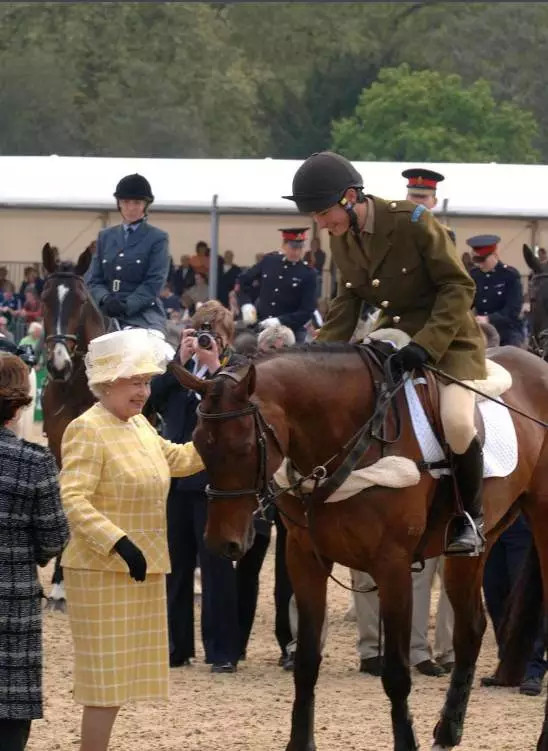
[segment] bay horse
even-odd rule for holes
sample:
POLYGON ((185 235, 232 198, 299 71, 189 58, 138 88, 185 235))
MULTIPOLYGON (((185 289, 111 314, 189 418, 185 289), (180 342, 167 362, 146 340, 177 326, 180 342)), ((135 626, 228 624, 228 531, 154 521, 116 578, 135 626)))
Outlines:
MULTIPOLYGON (((199 392, 202 398, 193 439, 207 469, 211 482, 206 541, 213 550, 235 560, 244 554, 250 526, 259 501, 267 494, 267 485, 284 457, 288 457, 302 476, 321 476, 327 464, 330 473, 344 462, 352 438, 371 417, 377 402, 375 383, 383 374, 366 347, 364 355, 348 344, 320 344, 297 347, 262 356, 235 374, 224 370, 210 381, 200 381, 173 363, 169 366, 182 384, 199 392)), ((314 751, 314 691, 320 664, 320 636, 325 612, 327 581, 334 562, 370 573, 377 584, 385 636, 383 687, 390 700, 394 751, 414 751, 419 748, 407 702, 411 687, 409 656, 412 600, 411 567, 419 549, 424 559, 442 554, 445 528, 453 512, 452 485, 422 471, 418 485, 402 489, 371 487, 341 502, 316 504, 286 492, 276 499, 287 530, 287 563, 298 606, 298 641, 294 673, 295 693, 287 751, 314 751)), ((484 561, 495 539, 523 511, 529 520, 539 552, 545 600, 548 604, 548 440, 543 426, 513 413, 519 448, 517 468, 508 477, 485 480, 484 493, 487 551, 478 557, 447 557, 444 583, 455 613, 454 638, 455 662, 444 704, 433 733, 433 750, 444 751, 460 744, 477 659, 486 624, 481 595, 484 561)), ((504 401, 546 422, 548 415, 548 364, 520 348, 502 347, 489 355, 513 374, 513 386, 504 396, 504 401)), ((410 421, 406 400, 401 389, 395 398, 401 418, 400 438, 383 446, 384 455, 402 455, 419 463, 422 457, 410 421)), ((362 467, 381 455, 378 440, 371 440, 362 467)), ((542 730, 537 751, 548 751, 548 730, 542 730)))
POLYGON ((530 350, 548 361, 548 263, 542 263, 535 255, 530 247, 524 243, 523 248, 523 256, 532 273, 529 283, 529 293, 531 309, 529 317, 530 335, 530 350))
MULTIPOLYGON (((61 443, 64 432, 70 422, 90 407, 96 400, 88 388, 84 360, 90 339, 105 333, 105 321, 86 288, 83 277, 89 266, 92 257, 89 248, 82 252, 76 263, 60 262, 56 248, 46 243, 42 251, 43 266, 48 273, 41 295, 44 324, 44 340, 48 378, 42 392, 43 423, 49 447, 61 469, 61 443)), ((56 561, 52 582, 53 588, 48 603, 52 610, 64 610, 64 595, 62 587, 62 571, 59 557, 56 561)))

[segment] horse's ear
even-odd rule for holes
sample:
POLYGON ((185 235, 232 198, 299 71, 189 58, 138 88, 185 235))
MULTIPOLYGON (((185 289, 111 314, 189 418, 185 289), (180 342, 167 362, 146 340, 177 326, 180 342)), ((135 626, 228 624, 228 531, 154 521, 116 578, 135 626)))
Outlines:
POLYGON ((237 386, 234 390, 242 399, 247 399, 254 393, 256 384, 256 371, 253 363, 250 363, 241 368, 238 368, 234 375, 237 382, 237 386))
POLYGON ((92 259, 92 252, 87 247, 80 255, 76 264, 75 269, 75 273, 82 277, 88 269, 92 259))
POLYGON ((57 249, 50 246, 49 242, 46 242, 42 249, 42 262, 45 269, 48 273, 54 273, 57 265, 58 257, 57 249))
POLYGON ((193 390, 203 395, 205 395, 209 388, 211 382, 198 378, 192 374, 177 361, 173 360, 168 364, 167 369, 183 387, 193 390))
POLYGON ((523 256, 525 261, 531 270, 536 274, 542 273, 542 265, 538 258, 535 255, 533 251, 529 245, 523 243, 523 256))

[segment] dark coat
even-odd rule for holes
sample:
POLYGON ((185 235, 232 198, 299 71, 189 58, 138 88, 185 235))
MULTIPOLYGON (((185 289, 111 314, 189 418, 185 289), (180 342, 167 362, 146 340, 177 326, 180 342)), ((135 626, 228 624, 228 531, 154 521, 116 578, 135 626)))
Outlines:
POLYGON ((166 315, 159 294, 167 279, 170 265, 167 233, 143 221, 137 229, 125 237, 122 225, 104 229, 98 235, 96 252, 93 256, 88 286, 95 301, 101 310, 105 297, 112 293, 118 295, 126 301, 127 315, 119 322, 124 325, 142 328, 152 328, 165 332, 166 315))
POLYGON ((478 315, 487 315, 490 323, 496 328, 500 336, 501 345, 513 344, 518 345, 522 343, 524 337, 523 324, 520 317, 523 301, 523 293, 521 279, 518 270, 499 261, 492 271, 484 272, 478 268, 472 269, 471 275, 475 282, 477 289, 474 301, 474 307, 478 315))
MULTIPOLYGON (((152 379, 151 388, 151 401, 154 409, 163 416, 165 427, 162 436, 175 443, 184 443, 192 440, 192 435, 197 422, 197 408, 199 404, 199 400, 195 392, 184 388, 169 371, 152 379)), ((205 491, 208 480, 207 473, 204 471, 185 478, 177 478, 172 480, 171 492, 205 491)), ((237 353, 231 353, 226 366, 234 366, 247 364, 249 359, 237 353)), ((269 534, 271 525, 263 520, 255 519, 255 530, 261 534, 269 534)), ((192 360, 186 366, 188 370, 192 371, 192 360)))
POLYGON ((195 285, 195 272, 190 266, 184 269, 180 266, 173 270, 169 280, 171 287, 175 295, 179 297, 188 289, 195 285))
POLYGON ((221 270, 218 281, 218 294, 217 296, 220 302, 227 308, 229 304, 229 294, 234 288, 239 276, 242 271, 241 267, 234 265, 226 272, 221 270))
POLYGON ((258 281, 259 293, 255 303, 259 320, 263 320, 270 317, 278 318, 282 324, 297 332, 310 320, 316 307, 316 272, 301 261, 291 262, 279 251, 266 254, 263 259, 240 275, 240 305, 253 302, 256 289, 253 285, 258 281))
POLYGON ((33 719, 42 717, 42 592, 37 573, 37 565, 44 565, 63 550, 69 535, 68 524, 60 502, 55 460, 48 450, 35 444, 19 439, 5 427, 0 430, 0 719, 33 719))
POLYGON ((472 380, 486 378, 484 341, 479 327, 471 311, 475 290, 474 282, 465 270, 447 231, 428 210, 409 201, 387 201, 370 195, 374 205, 374 228, 371 234, 364 233, 361 246, 349 230, 344 236, 331 238, 332 255, 341 275, 338 295, 332 302, 318 339, 326 341, 348 341, 354 332, 364 301, 382 310, 376 328, 400 328, 429 353, 432 363, 455 378, 472 380))
MULTIPOLYGON (((151 402, 155 411, 163 417, 165 425, 162 436, 174 443, 181 444, 192 440, 192 434, 197 423, 197 408, 200 401, 195 392, 180 385, 176 378, 168 371, 163 374, 152 379, 151 386, 151 402)), ((178 490, 205 490, 208 481, 206 472, 203 471, 187 477, 171 480, 178 490)), ((247 359, 234 353, 229 356, 227 365, 235 365, 247 363, 247 359)), ((193 363, 192 358, 185 366, 192 373, 193 363)), ((175 357, 178 358, 178 351, 175 357)))

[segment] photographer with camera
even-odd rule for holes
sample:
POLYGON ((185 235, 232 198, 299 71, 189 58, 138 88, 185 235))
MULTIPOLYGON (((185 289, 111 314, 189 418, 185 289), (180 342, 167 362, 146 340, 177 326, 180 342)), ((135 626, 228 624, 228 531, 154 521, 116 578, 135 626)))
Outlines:
MULTIPOLYGON (((251 592, 238 591, 237 574, 230 560, 213 554, 206 548, 203 540, 207 517, 207 498, 205 490, 208 480, 206 473, 202 472, 191 477, 173 480, 167 502, 168 542, 171 560, 171 572, 167 577, 168 617, 170 649, 170 666, 175 667, 188 665, 195 655, 194 640, 194 572, 199 558, 202 583, 202 636, 206 661, 216 673, 234 673, 242 651, 241 620, 247 618, 239 611, 255 601, 258 575, 268 544, 268 538, 258 533, 253 545, 244 558, 248 569, 256 572, 255 581, 251 575, 245 587, 251 592)), ((234 324, 231 313, 217 301, 207 301, 192 317, 190 326, 184 330, 176 356, 188 371, 201 378, 209 378, 221 367, 246 363, 247 359, 233 352, 234 324)), ((190 440, 197 421, 196 411, 200 398, 195 392, 182 387, 172 374, 166 373, 152 380, 151 397, 154 407, 165 419, 165 437, 173 442, 182 443, 190 440)))

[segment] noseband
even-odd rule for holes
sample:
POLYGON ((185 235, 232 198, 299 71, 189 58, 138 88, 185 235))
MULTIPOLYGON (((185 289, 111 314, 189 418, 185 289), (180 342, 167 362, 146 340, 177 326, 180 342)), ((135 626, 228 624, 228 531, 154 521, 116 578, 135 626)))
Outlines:
POLYGON ((268 434, 273 438, 276 447, 282 457, 284 453, 273 426, 266 422, 258 406, 250 402, 247 406, 239 410, 215 413, 204 412, 199 404, 197 411, 198 415, 204 420, 224 421, 250 415, 253 416, 258 462, 255 487, 235 490, 219 490, 207 484, 206 493, 210 501, 228 500, 248 495, 255 496, 260 510, 263 513, 274 498, 274 492, 268 477, 268 434))

